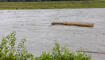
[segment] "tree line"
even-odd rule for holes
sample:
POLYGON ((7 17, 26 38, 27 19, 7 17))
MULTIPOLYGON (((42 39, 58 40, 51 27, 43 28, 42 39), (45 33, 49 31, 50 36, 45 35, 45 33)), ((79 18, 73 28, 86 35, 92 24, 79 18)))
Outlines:
POLYGON ((0 2, 31 2, 44 1, 88 1, 86 0, 0 0, 0 2))

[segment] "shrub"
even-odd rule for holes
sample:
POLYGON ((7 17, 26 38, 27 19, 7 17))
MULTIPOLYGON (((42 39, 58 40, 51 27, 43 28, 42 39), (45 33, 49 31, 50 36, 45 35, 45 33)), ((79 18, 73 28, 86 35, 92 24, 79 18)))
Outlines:
POLYGON ((55 45, 52 50, 52 52, 48 51, 48 52, 43 51, 41 55, 39 55, 41 56, 34 59, 37 60, 90 60, 91 58, 89 55, 78 52, 77 53, 75 52, 70 52, 68 48, 64 47, 62 48, 64 49, 61 49, 59 43, 58 44, 55 40, 55 45))
POLYGON ((14 32, 16 31, 12 32, 8 35, 7 36, 2 38, 2 41, 0 45, 0 60, 24 60, 29 59, 33 60, 33 55, 28 53, 26 49, 24 47, 24 43, 26 40, 27 39, 22 39, 22 41, 18 44, 18 48, 16 49, 15 45, 16 41, 16 32, 14 32))
POLYGON ((70 52, 68 48, 64 47, 62 49, 60 48, 60 44, 55 41, 55 45, 50 53, 50 51, 47 52, 43 51, 41 55, 39 57, 35 57, 35 59, 34 58, 32 54, 28 53, 24 46, 24 44, 26 40, 27 39, 22 39, 20 43, 19 42, 18 47, 15 46, 16 44, 15 45, 16 41, 16 32, 14 32, 16 31, 12 32, 8 35, 2 38, 2 41, 0 45, 0 60, 86 60, 90 60, 91 58, 89 55, 78 52, 70 52))

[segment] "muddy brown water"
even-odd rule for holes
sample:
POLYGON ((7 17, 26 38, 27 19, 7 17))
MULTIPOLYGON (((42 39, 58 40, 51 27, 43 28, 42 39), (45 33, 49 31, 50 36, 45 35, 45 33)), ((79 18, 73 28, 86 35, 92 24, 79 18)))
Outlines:
MULTIPOLYGON (((93 8, 89 9, 48 9, 24 10, 0 10, 0 39, 2 35, 4 36, 8 34, 10 32, 14 30, 16 30, 17 34, 17 43, 19 42, 21 38, 26 37, 27 39, 27 41, 25 45, 29 52, 34 54, 35 56, 39 56, 41 53, 41 51, 46 51, 51 50, 54 44, 54 40, 57 40, 61 45, 62 46, 64 45, 68 47, 72 51, 76 51, 74 50, 80 49, 81 46, 83 48, 90 51, 94 51, 105 52, 105 8, 93 8), (60 25, 56 25, 52 26, 51 23, 52 22, 81 22, 94 23, 94 27, 92 28, 84 27, 68 26, 60 25)), ((105 55, 103 54, 96 54, 92 53, 92 60, 105 60, 105 55)))

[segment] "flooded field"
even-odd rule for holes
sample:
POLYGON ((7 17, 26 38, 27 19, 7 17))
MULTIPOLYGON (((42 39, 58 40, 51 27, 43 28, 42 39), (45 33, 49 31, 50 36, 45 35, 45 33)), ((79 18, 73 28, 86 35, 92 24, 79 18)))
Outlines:
MULTIPOLYGON (((54 44, 54 40, 57 40, 61 45, 62 46, 64 45, 68 47, 72 51, 78 50, 81 47, 85 49, 90 51, 94 51, 105 52, 105 8, 94 8, 96 9, 90 8, 92 9, 47 9, 25 10, 0 10, 0 38, 5 35, 9 33, 10 32, 15 30, 17 33, 17 38, 18 42, 24 37, 28 38, 27 39, 26 46, 29 52, 34 54, 35 56, 39 56, 41 53, 41 51, 46 51, 51 50, 54 44), (93 28, 83 27, 70 26, 58 25, 53 26, 52 27, 51 22, 81 22, 94 23, 94 27, 93 28)), ((105 55, 103 54, 92 54, 92 60, 105 60, 105 55)))

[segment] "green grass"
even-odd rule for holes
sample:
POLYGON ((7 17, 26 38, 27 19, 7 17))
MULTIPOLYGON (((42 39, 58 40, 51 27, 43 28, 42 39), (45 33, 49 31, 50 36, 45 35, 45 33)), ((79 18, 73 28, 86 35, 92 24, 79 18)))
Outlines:
POLYGON ((55 9, 68 8, 105 8, 105 1, 73 1, 75 2, 71 1, 63 1, 59 2, 0 2, 0 9, 55 9))
POLYGON ((26 40, 27 39, 22 39, 22 40, 18 45, 18 47, 16 47, 16 32, 14 32, 16 31, 12 32, 8 35, 2 38, 2 40, 0 44, 0 60, 91 60, 91 56, 88 55, 83 53, 78 52, 74 52, 68 51, 70 50, 66 47, 61 48, 59 44, 59 42, 58 44, 55 40, 55 45, 52 50, 53 51, 49 51, 47 52, 43 51, 41 55, 38 57, 34 57, 33 54, 27 53, 29 52, 25 49, 24 44, 26 40))

